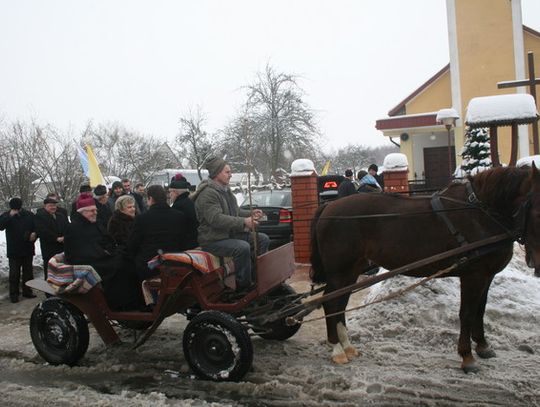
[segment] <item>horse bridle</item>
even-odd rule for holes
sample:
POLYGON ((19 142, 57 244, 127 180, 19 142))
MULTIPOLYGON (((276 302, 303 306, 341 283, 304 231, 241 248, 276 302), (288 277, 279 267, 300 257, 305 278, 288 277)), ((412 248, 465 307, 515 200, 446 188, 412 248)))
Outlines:
POLYGON ((527 224, 529 217, 528 215, 531 207, 532 192, 529 192, 524 200, 513 214, 514 230, 514 237, 517 242, 522 245, 526 245, 526 234, 527 224))
POLYGON ((440 200, 443 199, 457 203, 464 204, 468 207, 472 207, 480 210, 501 227, 516 241, 522 245, 526 245, 526 232, 529 212, 531 205, 532 191, 526 195, 525 199, 516 210, 512 216, 513 222, 513 227, 511 230, 499 221, 493 211, 488 210, 485 204, 480 201, 477 196, 470 180, 466 180, 463 183, 467 191, 467 196, 466 201, 462 201, 442 195, 446 190, 434 193, 431 197, 431 201, 432 207, 437 214, 445 223, 452 234, 456 239, 460 245, 464 245, 468 243, 465 238, 458 229, 454 227, 450 220, 447 216, 440 200))

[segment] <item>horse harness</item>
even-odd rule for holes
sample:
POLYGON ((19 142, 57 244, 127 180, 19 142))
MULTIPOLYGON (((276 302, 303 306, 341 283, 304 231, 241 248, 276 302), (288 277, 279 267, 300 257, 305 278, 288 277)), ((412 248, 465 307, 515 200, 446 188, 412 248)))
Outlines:
POLYGON ((452 235, 461 247, 469 243, 459 229, 457 229, 447 215, 448 209, 445 209, 442 202, 443 199, 453 202, 466 205, 466 208, 478 209, 485 213, 487 216, 500 226, 516 241, 520 244, 525 244, 525 232, 527 227, 528 215, 531 204, 532 192, 529 192, 524 200, 517 209, 512 216, 514 228, 510 230, 498 220, 487 210, 485 206, 478 198, 469 179, 463 183, 467 191, 467 196, 465 201, 461 201, 453 198, 447 197, 443 195, 447 188, 441 191, 435 192, 431 197, 430 203, 433 210, 436 214, 445 224, 452 235))

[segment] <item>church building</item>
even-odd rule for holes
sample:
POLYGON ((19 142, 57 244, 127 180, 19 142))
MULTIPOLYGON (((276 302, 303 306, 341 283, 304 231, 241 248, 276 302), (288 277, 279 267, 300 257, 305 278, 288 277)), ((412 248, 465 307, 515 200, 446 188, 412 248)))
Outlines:
MULTIPOLYGON (((437 187, 448 183, 449 159, 453 168, 461 162, 460 153, 463 145, 466 130, 465 119, 469 101, 474 97, 530 92, 528 87, 498 89, 497 82, 529 79, 528 53, 533 51, 536 78, 540 77, 540 32, 522 25, 521 0, 446 0, 447 12, 450 62, 388 112, 388 117, 376 120, 376 127, 383 135, 399 142, 401 152, 407 156, 409 164, 409 180, 425 180, 429 186, 437 187), (437 111, 447 108, 454 108, 460 117, 449 133, 446 127, 436 121, 437 111), (450 145, 451 154, 447 153, 450 145)), ((531 125, 519 126, 519 157, 533 155, 533 145, 531 125)), ((509 163, 511 144, 510 128, 501 128, 498 134, 499 157, 501 163, 509 163)), ((538 90, 537 109, 539 105, 540 94, 538 90)))

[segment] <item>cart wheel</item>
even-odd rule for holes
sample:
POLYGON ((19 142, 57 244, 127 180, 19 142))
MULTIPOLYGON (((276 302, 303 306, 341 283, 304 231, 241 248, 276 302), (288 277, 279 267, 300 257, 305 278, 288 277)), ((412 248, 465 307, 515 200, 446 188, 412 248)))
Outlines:
MULTIPOLYGON (((286 340, 295 335, 300 328, 302 324, 297 324, 289 326, 285 323, 286 317, 282 318, 261 326, 261 328, 267 332, 259 334, 260 337, 270 340, 279 340, 281 341, 286 340)), ((296 294, 296 292, 290 285, 283 283, 268 294, 267 298, 270 300, 276 300, 277 298, 296 294)), ((278 300, 272 310, 277 310, 286 304, 279 301, 278 300)))
POLYGON ((53 297, 46 300, 36 306, 31 314, 30 323, 30 332, 33 344, 40 356, 52 365, 66 364, 70 366, 74 365, 83 357, 87 350, 89 343, 89 335, 88 324, 82 312, 75 306, 58 298, 53 297))
POLYGON ((183 335, 183 349, 185 357, 192 371, 200 378, 218 381, 238 381, 246 374, 252 365, 253 355, 252 343, 246 328, 230 315, 219 311, 205 311, 198 314, 188 323, 183 335))

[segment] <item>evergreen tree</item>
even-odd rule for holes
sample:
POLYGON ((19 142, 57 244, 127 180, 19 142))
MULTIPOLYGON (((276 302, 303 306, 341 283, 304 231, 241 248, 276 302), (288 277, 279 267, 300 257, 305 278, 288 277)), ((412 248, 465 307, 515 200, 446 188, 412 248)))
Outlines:
POLYGON ((461 170, 468 174, 472 175, 485 170, 492 166, 490 155, 490 143, 488 130, 484 128, 468 128, 464 145, 461 154, 462 159, 461 170))

